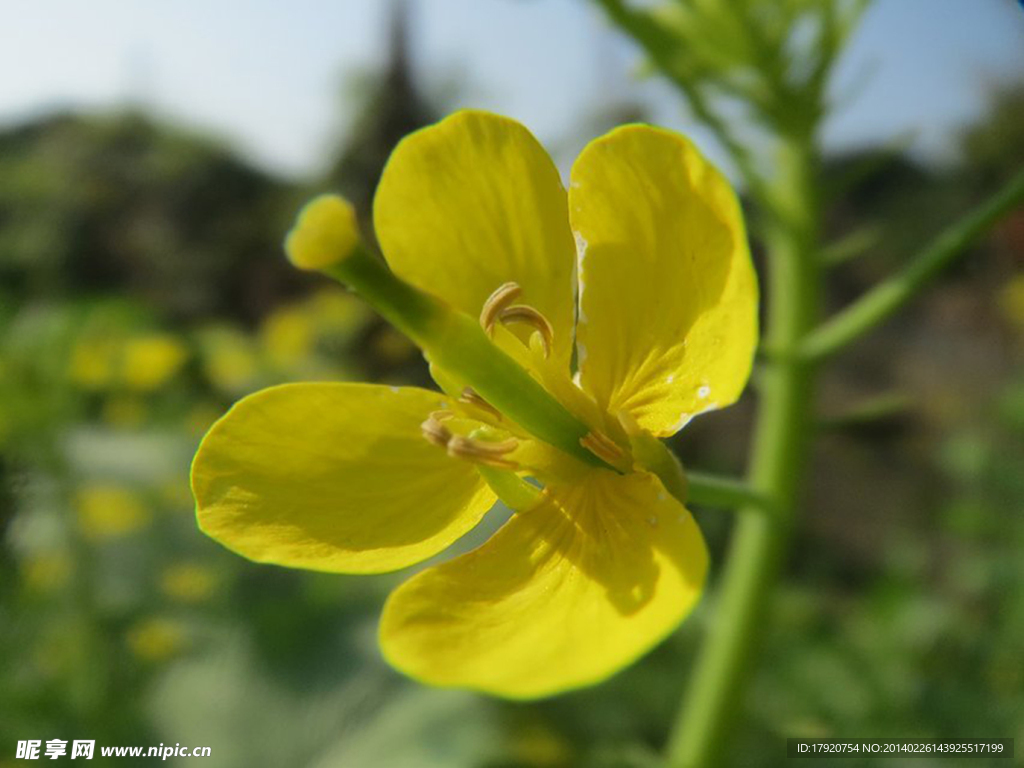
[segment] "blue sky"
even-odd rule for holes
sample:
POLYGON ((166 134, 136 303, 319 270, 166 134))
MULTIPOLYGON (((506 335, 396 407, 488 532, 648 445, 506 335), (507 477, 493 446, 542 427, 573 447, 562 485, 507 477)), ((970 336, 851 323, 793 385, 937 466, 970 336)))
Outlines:
MULTIPOLYGON (((347 76, 378 64, 385 36, 387 3, 378 0, 67 0, 3 0, 0 15, 0 126, 57 108, 103 109, 134 100, 172 119, 231 141, 242 153, 279 172, 299 175, 320 172, 346 122, 341 95, 347 76)), ((637 62, 634 50, 612 33, 586 0, 415 0, 415 56, 427 85, 436 89, 454 77, 462 85, 450 107, 477 106, 508 114, 526 122, 543 141, 571 153, 581 145, 580 122, 610 94, 626 97, 637 88, 662 123, 688 131, 688 120, 669 90, 654 84, 636 85, 630 74, 637 62)), ((835 92, 846 97, 845 108, 827 125, 826 140, 833 148, 894 139, 913 131, 919 152, 941 155, 954 128, 982 113, 990 83, 1024 75, 1024 13, 1014 0, 876 0, 837 74, 835 92)))

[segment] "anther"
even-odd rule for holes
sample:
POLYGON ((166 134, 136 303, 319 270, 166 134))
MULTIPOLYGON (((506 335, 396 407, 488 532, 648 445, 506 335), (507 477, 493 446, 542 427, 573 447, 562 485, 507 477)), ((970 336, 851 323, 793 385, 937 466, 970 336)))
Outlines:
POLYGON ((499 442, 488 442, 457 435, 454 435, 447 444, 447 452, 451 457, 462 458, 497 468, 515 470, 520 466, 515 462, 502 457, 514 450, 518 445, 518 441, 512 438, 499 442))
POLYGON ((600 458, 613 465, 619 462, 623 459, 625 454, 620 446, 604 434, 599 432, 591 431, 585 437, 580 439, 580 444, 587 449, 600 458))
POLYGON ((550 355, 550 351, 553 341, 553 330, 548 320, 538 310, 526 305, 513 305, 502 309, 498 314, 498 320, 505 324, 517 322, 532 326, 540 335, 544 355, 545 359, 550 355))
POLYGON ((424 437, 427 441, 439 447, 446 448, 453 439, 452 433, 434 416, 440 413, 435 411, 421 425, 421 430, 424 437))
POLYGON ((498 442, 492 442, 461 436, 454 436, 452 442, 456 443, 461 451, 472 451, 479 455, 499 456, 507 454, 514 450, 518 447, 518 440, 511 438, 498 442))
POLYGON ((498 287, 488 298, 483 305, 479 320, 481 325, 489 335, 499 314, 508 307, 522 294, 522 288, 515 282, 507 282, 498 287))
POLYGON ((475 407, 487 413, 497 420, 502 420, 501 413, 480 396, 475 390, 468 386, 463 389, 458 402, 475 407))

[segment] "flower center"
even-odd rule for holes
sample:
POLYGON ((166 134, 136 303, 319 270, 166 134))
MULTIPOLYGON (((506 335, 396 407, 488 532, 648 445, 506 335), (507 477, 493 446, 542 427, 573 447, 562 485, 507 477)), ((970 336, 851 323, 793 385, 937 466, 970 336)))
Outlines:
POLYGON ((467 419, 459 419, 460 422, 467 422, 473 430, 469 436, 452 431, 448 424, 457 418, 456 414, 449 410, 433 411, 421 425, 422 434, 427 441, 439 447, 445 448, 450 456, 471 461, 498 469, 519 470, 521 465, 505 457, 519 446, 519 440, 514 437, 510 437, 500 440, 490 440, 493 430, 467 419))
MULTIPOLYGON (((459 408, 432 412, 421 426, 424 439, 443 449, 451 456, 495 468, 516 471, 527 469, 509 456, 520 446, 519 438, 528 437, 514 423, 505 420, 501 412, 470 387, 465 387, 457 401, 459 408)), ((480 325, 492 340, 498 325, 525 324, 533 329, 530 342, 525 342, 533 357, 539 382, 554 394, 559 392, 569 400, 565 404, 587 397, 569 380, 569 371, 556 371, 556 361, 549 361, 554 339, 553 326, 539 310, 526 304, 515 304, 522 294, 522 289, 516 282, 507 282, 498 287, 484 303, 479 318, 480 325)), ((599 416, 595 422, 592 417, 589 431, 578 441, 578 445, 608 465, 624 472, 630 471, 633 464, 629 449, 593 424, 601 422, 599 416)))
POLYGON ((507 282, 494 291, 484 304, 480 316, 480 323, 489 336, 493 337, 494 329, 498 323, 506 325, 520 323, 532 326, 539 335, 545 359, 549 357, 553 341, 553 329, 546 317, 536 309, 528 305, 512 303, 522 294, 522 289, 517 283, 507 282))

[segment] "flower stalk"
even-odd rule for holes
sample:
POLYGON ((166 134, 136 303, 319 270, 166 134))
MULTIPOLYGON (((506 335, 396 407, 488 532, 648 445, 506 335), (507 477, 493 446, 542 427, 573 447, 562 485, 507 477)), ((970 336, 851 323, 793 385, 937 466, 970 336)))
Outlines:
MULTIPOLYGON (((729 730, 738 712, 742 682, 751 666, 759 632, 795 522, 801 485, 809 451, 816 371, 814 364, 785 356, 766 360, 759 379, 760 402, 749 474, 749 486, 765 503, 743 507, 727 556, 717 599, 716 613, 700 653, 669 744, 668 764, 676 768, 705 768, 719 763, 729 730), (763 514, 766 503, 771 513, 763 514)), ((781 216, 768 231, 770 311, 766 342, 782 350, 796 346, 814 325, 819 312, 820 276, 816 254, 818 217, 814 199, 815 156, 806 146, 795 143, 786 146, 780 160, 776 199, 783 203, 781 216)))

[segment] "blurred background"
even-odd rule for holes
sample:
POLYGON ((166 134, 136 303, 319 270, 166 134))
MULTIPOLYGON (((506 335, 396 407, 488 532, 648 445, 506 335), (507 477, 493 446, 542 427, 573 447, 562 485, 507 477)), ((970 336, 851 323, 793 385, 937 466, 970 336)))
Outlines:
MULTIPOLYGON (((383 597, 404 576, 345 578, 250 564, 197 532, 188 485, 189 462, 202 433, 235 399, 272 383, 303 380, 428 381, 416 349, 332 283, 290 269, 279 245, 299 204, 316 191, 341 190, 367 214, 381 166, 401 136, 465 105, 506 113, 531 127, 565 171, 585 142, 621 121, 648 120, 689 133, 731 173, 724 154, 690 116, 676 93, 645 71, 637 51, 584 0, 461 0, 130 3, 125 0, 6 0, 0 10, 0 370, 0 765, 13 765, 18 739, 95 739, 98 745, 210 745, 214 766, 398 767, 641 766, 662 746, 700 634, 701 613, 642 662, 597 688, 527 705, 417 686, 385 667, 375 646, 376 623, 383 597)), ((787 736, 1013 737, 1024 739, 1024 210, 1007 217, 914 307, 855 346, 827 375, 805 522, 774 604, 731 765, 781 765, 787 736)), ((875 0, 840 64, 832 89, 837 109, 825 125, 828 251, 833 309, 861 293, 1024 166, 1024 13, 1014 0, 875 0)), ((753 396, 733 408, 695 420, 673 445, 690 466, 722 472, 742 472, 753 396)), ((730 513, 697 509, 714 554, 724 549, 730 513)))

